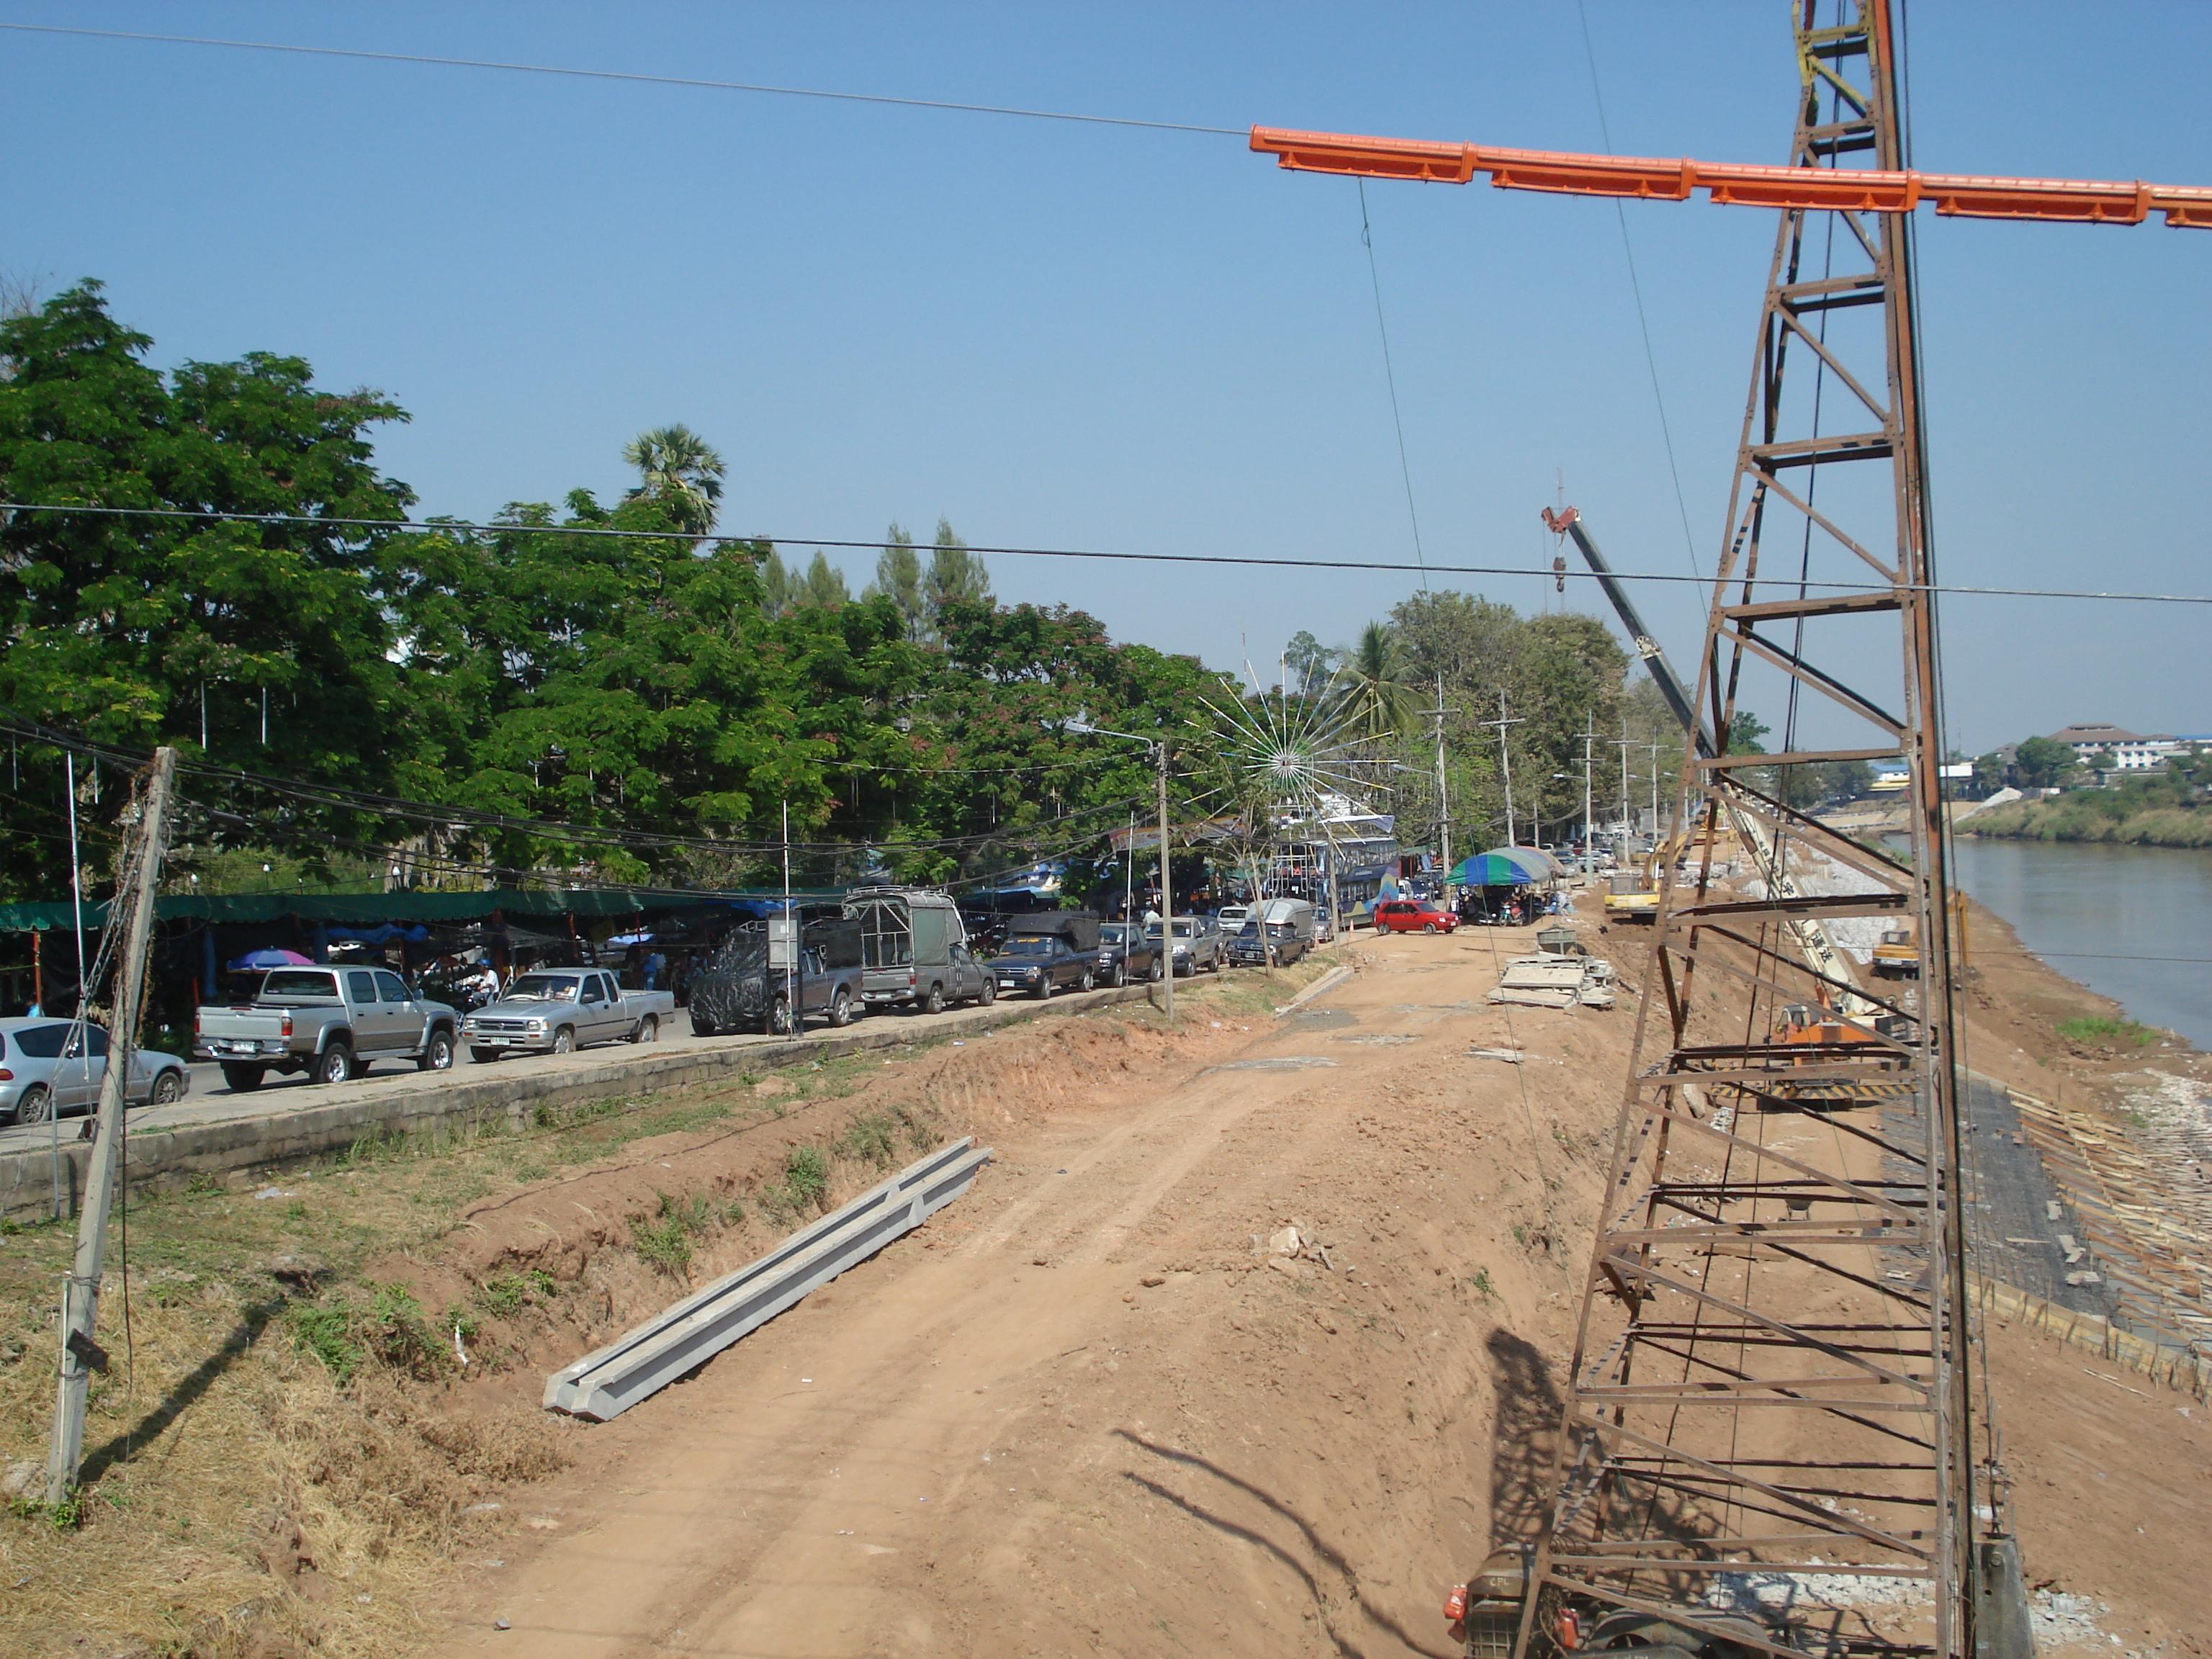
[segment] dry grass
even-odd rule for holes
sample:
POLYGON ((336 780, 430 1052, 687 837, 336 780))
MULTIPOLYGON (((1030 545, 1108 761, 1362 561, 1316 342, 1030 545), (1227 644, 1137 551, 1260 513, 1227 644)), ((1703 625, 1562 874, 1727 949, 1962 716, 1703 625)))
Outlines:
MULTIPOLYGON (((551 1112, 521 1133, 365 1144, 337 1162, 252 1188, 222 1186, 134 1206, 112 1230, 100 1333, 115 1363, 92 1387, 84 1489, 72 1515, 16 1503, 0 1519, 0 1650, 9 1654, 391 1655, 418 1638, 410 1608, 486 1515, 470 1507, 561 1467, 573 1425, 534 1413, 441 1412, 453 1319, 523 1315, 558 1294, 542 1277, 485 1286, 471 1309, 424 1309, 363 1275, 374 1260, 433 1254, 469 1200, 606 1158, 632 1139, 752 1116, 767 1120, 853 1092, 866 1067, 836 1062, 785 1073, 772 1100, 757 1099, 749 1080, 551 1112), (125 1336, 123 1261, 127 1220, 129 1329, 125 1336)), ((0 1467, 43 1459, 52 1413, 57 1288, 74 1243, 74 1226, 8 1227, 0 1236, 0 1467)), ((863 1132, 851 1150, 872 1164, 878 1137, 863 1132)), ((710 1218, 716 1224, 744 1220, 732 1206, 710 1218)))
MULTIPOLYGON (((767 1122, 855 1095, 884 1072, 879 1054, 714 1085, 550 1111, 522 1133, 366 1143, 336 1162, 253 1186, 220 1186, 133 1206, 111 1232, 100 1334, 115 1364, 92 1388, 84 1490, 73 1516, 57 1518, 22 1503, 0 1516, 0 1653, 210 1659, 392 1656, 427 1636, 414 1610, 477 1537, 490 1544, 497 1512, 475 1510, 562 1466, 580 1425, 519 1406, 492 1409, 450 1394, 452 1324, 459 1320, 477 1364, 495 1370, 526 1362, 517 1333, 575 1330, 574 1289, 538 1272, 501 1270, 471 1285, 464 1305, 427 1307, 372 1273, 445 1261, 462 1206, 619 1157, 626 1143, 648 1136, 767 1122), (128 1221, 129 1335, 122 1294, 128 1221)), ((810 1136, 742 1196, 678 1192, 595 1273, 593 1291, 621 1320, 664 1302, 694 1248, 718 1272, 909 1156, 936 1123, 860 1100, 809 1121, 810 1136)), ((57 1288, 73 1244, 74 1227, 0 1228, 0 1467, 43 1459, 52 1411, 57 1288)), ((1323 969, 1321 964, 1179 987, 1186 1019, 1260 1017, 1323 969)), ((1156 1029, 1157 1011, 1132 1004, 1100 1018, 1156 1029)))

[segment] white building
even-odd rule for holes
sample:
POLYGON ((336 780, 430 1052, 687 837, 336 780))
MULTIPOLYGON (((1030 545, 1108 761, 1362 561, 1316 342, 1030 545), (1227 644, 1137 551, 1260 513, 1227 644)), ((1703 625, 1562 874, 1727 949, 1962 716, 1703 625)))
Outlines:
POLYGON ((2049 741, 2069 745, 2085 764, 2098 754, 2109 754, 2111 770, 2161 770, 2167 757, 2183 748, 2183 741, 2170 734, 2144 736, 2110 725, 2085 723, 2074 725, 2049 735, 2049 741))

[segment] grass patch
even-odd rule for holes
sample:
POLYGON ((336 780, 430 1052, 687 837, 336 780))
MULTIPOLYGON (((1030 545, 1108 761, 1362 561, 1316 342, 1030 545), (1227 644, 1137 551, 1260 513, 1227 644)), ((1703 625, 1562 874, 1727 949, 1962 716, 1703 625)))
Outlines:
MULTIPOLYGON (((435 1259, 471 1199, 541 1183, 619 1155, 628 1142, 677 1131, 769 1128, 770 1104, 734 1073, 709 1085, 608 1097, 546 1110, 365 1138, 324 1162, 250 1180, 202 1173, 165 1192, 131 1194, 126 1265, 119 1226, 111 1234, 100 1336, 118 1360, 90 1389, 85 1491, 57 1515, 40 1504, 0 1512, 0 1653, 56 1651, 82 1636, 104 1651, 231 1651, 243 1645, 228 1617, 265 1620, 282 1644, 341 1658, 401 1650, 418 1638, 410 1614, 416 1593, 442 1577, 454 1528, 474 1501, 559 1467, 563 1431, 522 1411, 510 1422, 453 1408, 434 1388, 460 1375, 455 1331, 469 1352, 469 1377, 508 1363, 499 1322, 544 1319, 571 1291, 540 1267, 490 1273, 448 1306, 385 1279, 395 1258, 435 1259), (293 1620, 292 1603, 273 1591, 262 1557, 272 1514, 298 1521, 326 1583, 344 1579, 349 1594, 293 1620), (131 1364, 124 1364, 121 1279, 127 1272, 134 1322, 131 1364), (250 1194, 275 1183, 283 1198, 257 1202, 250 1194)), ((864 1181, 938 1140, 930 1108, 885 1109, 859 1101, 811 1131, 815 1144, 778 1150, 757 1194, 674 1194, 642 1218, 643 1258, 670 1273, 696 1264, 708 1238, 748 1221, 798 1225, 835 1201, 839 1182, 864 1181)), ((74 1244, 75 1223, 0 1223, 0 1464, 43 1459, 53 1395, 52 1316, 74 1244)), ((854 1096, 884 1073, 881 1052, 781 1069, 775 1105, 787 1113, 854 1096)), ((897 1052, 903 1060, 950 1039, 941 1036, 897 1052)))
POLYGON ((2117 1019, 2107 1016, 2090 1015, 2057 1023, 2055 1029, 2059 1036, 2075 1042, 2091 1043, 2124 1042, 2143 1048, 2158 1040, 2162 1034, 2159 1030, 2130 1019, 2117 1019))
POLYGON ((817 1206, 827 1193, 830 1174, 830 1158, 822 1149, 807 1144, 791 1148, 787 1158, 783 1183, 795 1207, 817 1206))
POLYGON ((631 1224, 631 1247, 642 1260, 679 1280, 686 1277, 692 1257, 692 1237, 713 1224, 713 1207, 703 1194, 694 1194, 688 1204, 679 1204, 665 1193, 658 1193, 658 1209, 653 1216, 635 1218, 631 1224))
MULTIPOLYGON (((341 1389, 355 1380, 371 1358, 396 1372, 423 1381, 443 1377, 454 1362, 440 1331, 433 1328, 414 1293, 401 1285, 372 1285, 366 1302, 352 1297, 326 1304, 294 1306, 289 1315, 298 1346, 322 1361, 341 1389)), ((461 1321, 472 1331, 473 1320, 461 1321)))
POLYGON ((290 1310, 290 1325, 297 1346, 322 1362, 341 1389, 351 1382, 366 1355, 354 1334, 352 1310, 343 1307, 301 1306, 290 1310))
POLYGON ((489 1275, 477 1288, 477 1301, 495 1317, 510 1318, 526 1306, 549 1304, 557 1294, 557 1283, 549 1272, 535 1269, 489 1275))

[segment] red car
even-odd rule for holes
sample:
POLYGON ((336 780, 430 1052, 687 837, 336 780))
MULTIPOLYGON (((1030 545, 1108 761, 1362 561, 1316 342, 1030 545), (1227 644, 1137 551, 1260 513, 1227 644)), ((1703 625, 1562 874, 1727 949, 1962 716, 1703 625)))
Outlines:
POLYGON ((1458 925, 1458 917, 1450 912, 1440 910, 1424 901, 1398 899, 1382 902, 1374 907, 1374 925, 1378 933, 1402 932, 1451 933, 1458 925))

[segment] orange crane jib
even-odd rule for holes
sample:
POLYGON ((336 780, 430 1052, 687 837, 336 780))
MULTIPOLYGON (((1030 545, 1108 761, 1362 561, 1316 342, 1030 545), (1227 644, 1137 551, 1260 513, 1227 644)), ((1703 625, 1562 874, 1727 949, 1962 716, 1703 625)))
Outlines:
POLYGON ((1929 173, 1708 162, 1508 149, 1474 144, 1350 136, 1254 126, 1249 141, 1253 151, 1274 154, 1284 168, 1362 177, 1465 184, 1480 171, 1498 187, 1600 196, 1682 201, 1703 188, 1715 203, 1767 208, 1909 212, 1925 202, 1947 216, 2133 225, 2160 211, 2170 227, 2212 228, 2212 187, 2157 185, 2145 183, 2003 178, 1929 173))

